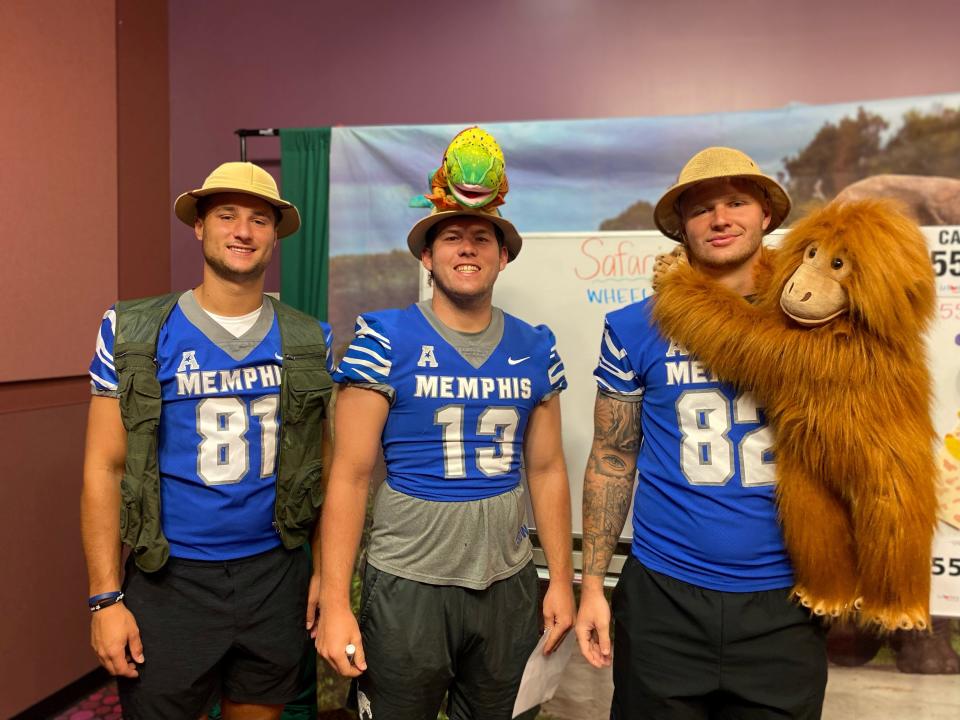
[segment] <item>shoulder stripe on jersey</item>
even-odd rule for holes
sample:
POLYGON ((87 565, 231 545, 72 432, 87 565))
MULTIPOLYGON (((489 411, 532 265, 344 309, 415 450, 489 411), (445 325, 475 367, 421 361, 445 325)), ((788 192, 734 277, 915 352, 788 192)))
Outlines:
POLYGON ((104 379, 91 371, 90 370, 89 374, 92 379, 101 386, 106 389, 111 390, 117 390, 118 384, 104 379))
MULTIPOLYGON (((111 370, 115 370, 112 354, 107 349, 102 333, 101 331, 97 336, 96 347, 96 354, 104 364, 111 370)), ((116 332, 116 313, 114 308, 110 308, 104 314, 102 319, 109 321, 112 335, 115 336, 116 332)))
POLYGON ((604 343, 606 346, 609 353, 617 359, 622 359, 627 355, 627 351, 618 347, 615 345, 611 336, 609 328, 605 328, 604 333, 604 343))
POLYGON ((332 328, 327 327, 324 336, 324 340, 326 348, 326 352, 325 359, 329 368, 331 367, 333 336, 332 328))
POLYGON ((599 376, 595 376, 597 383, 604 389, 615 395, 632 396, 642 396, 645 389, 641 387, 635 390, 629 391, 625 391, 619 388, 613 386, 608 383, 599 376))
POLYGON ((380 341, 386 349, 391 349, 391 345, 389 339, 372 329, 362 316, 357 316, 357 327, 355 334, 357 337, 364 336, 372 337, 380 341))
POLYGON ((390 365, 377 364, 372 361, 361 358, 346 356, 341 361, 341 366, 345 365, 355 369, 358 366, 366 367, 385 376, 389 375, 390 369, 390 365))
POLYGON ((625 370, 611 363, 601 355, 599 358, 598 365, 604 371, 622 380, 627 381, 633 380, 637 374, 632 370, 625 370))
POLYGON ((108 319, 110 323, 111 329, 112 334, 116 335, 116 313, 115 308, 109 308, 104 314, 103 319, 108 319))
POLYGON ((102 336, 98 333, 96 344, 96 354, 102 363, 111 370, 116 370, 113 362, 113 356, 107 351, 105 343, 102 336))
POLYGON ((374 358, 381 363, 384 368, 388 371, 392 366, 392 361, 386 359, 369 348, 359 345, 354 344, 349 347, 345 359, 352 359, 348 356, 354 352, 362 352, 374 358))
POLYGON ((548 369, 548 380, 552 385, 556 385, 557 383, 565 378, 565 372, 562 361, 559 361, 548 369))
MULTIPOLYGON (((351 367, 351 372, 362 377, 367 381, 374 384, 383 384, 375 378, 369 375, 358 368, 354 367, 351 367)), ((349 378, 345 378, 348 382, 349 382, 349 378)))

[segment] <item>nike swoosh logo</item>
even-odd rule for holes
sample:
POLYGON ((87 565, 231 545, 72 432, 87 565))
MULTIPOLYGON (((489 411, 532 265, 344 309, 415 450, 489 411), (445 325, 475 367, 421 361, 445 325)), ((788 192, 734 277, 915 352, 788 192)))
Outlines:
POLYGON ((521 358, 515 359, 508 356, 507 361, 509 365, 516 365, 525 361, 525 360, 529 360, 530 356, 526 356, 521 358))
POLYGON ((277 361, 282 362, 283 360, 283 356, 280 354, 275 353, 275 357, 277 361))

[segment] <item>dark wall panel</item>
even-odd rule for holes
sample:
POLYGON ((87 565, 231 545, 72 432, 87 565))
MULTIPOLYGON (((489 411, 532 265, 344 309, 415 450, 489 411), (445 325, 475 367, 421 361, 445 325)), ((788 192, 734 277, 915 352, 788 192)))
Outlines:
POLYGON ((89 613, 85 608, 87 584, 79 533, 79 504, 87 399, 78 403, 0 414, 0 438, 4 439, 0 455, 0 550, 0 605, 4 614, 0 626, 0 674, 3 690, 0 694, 0 717, 8 717, 30 706, 94 669, 98 665, 89 645, 89 613))

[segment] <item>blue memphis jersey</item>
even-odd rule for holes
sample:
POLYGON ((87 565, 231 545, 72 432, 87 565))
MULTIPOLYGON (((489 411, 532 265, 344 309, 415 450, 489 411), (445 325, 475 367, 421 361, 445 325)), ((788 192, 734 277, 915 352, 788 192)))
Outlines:
POLYGON ((721 591, 758 591, 791 586, 792 573, 775 507, 775 467, 772 432, 752 397, 714 379, 709 370, 680 347, 663 338, 651 321, 649 299, 610 313, 606 318, 598 365, 594 374, 601 391, 641 404, 642 441, 637 460, 638 481, 634 498, 632 553, 648 568, 691 584, 721 591))
MULTIPOLYGON (((158 371, 163 403, 158 438, 162 526, 174 557, 203 560, 226 560, 250 556, 276 547, 281 541, 273 526, 276 463, 280 422, 279 393, 282 360, 279 327, 270 302, 264 305, 265 316, 237 340, 220 326, 195 305, 185 314, 183 297, 160 329, 157 348, 158 371)), ((118 388, 113 356, 116 313, 112 306, 103 317, 90 370, 93 394, 116 396, 118 388)), ((327 367, 332 371, 331 357, 332 335, 329 326, 321 322, 328 347, 327 367)))
POLYGON ((476 368, 433 326, 416 304, 407 308, 370 313, 358 317, 353 341, 340 363, 335 381, 386 387, 392 403, 381 438, 387 469, 387 481, 394 490, 417 498, 434 501, 470 501, 491 497, 514 489, 520 482, 522 442, 530 412, 541 402, 567 386, 563 365, 556 351, 554 334, 545 326, 533 327, 516 318, 495 310, 495 317, 503 317, 502 336, 486 357, 474 358, 476 368))

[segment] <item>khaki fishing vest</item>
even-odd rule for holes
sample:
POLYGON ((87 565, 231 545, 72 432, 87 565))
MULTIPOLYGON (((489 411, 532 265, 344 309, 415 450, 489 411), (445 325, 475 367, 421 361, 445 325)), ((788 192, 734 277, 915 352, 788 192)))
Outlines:
MULTIPOLYGON (((114 359, 118 380, 120 411, 127 434, 127 453, 121 487, 120 530, 122 541, 131 547, 137 566, 148 573, 161 569, 169 556, 169 544, 162 531, 157 437, 162 406, 161 389, 157 376, 156 346, 160 329, 182 293, 117 302, 114 359)), ((321 434, 333 383, 326 367, 326 348, 322 330, 315 319, 270 297, 279 323, 283 358, 281 374, 279 417, 281 421, 276 477, 276 495, 273 524, 286 548, 294 549, 308 540, 322 500, 321 473, 321 434)))

